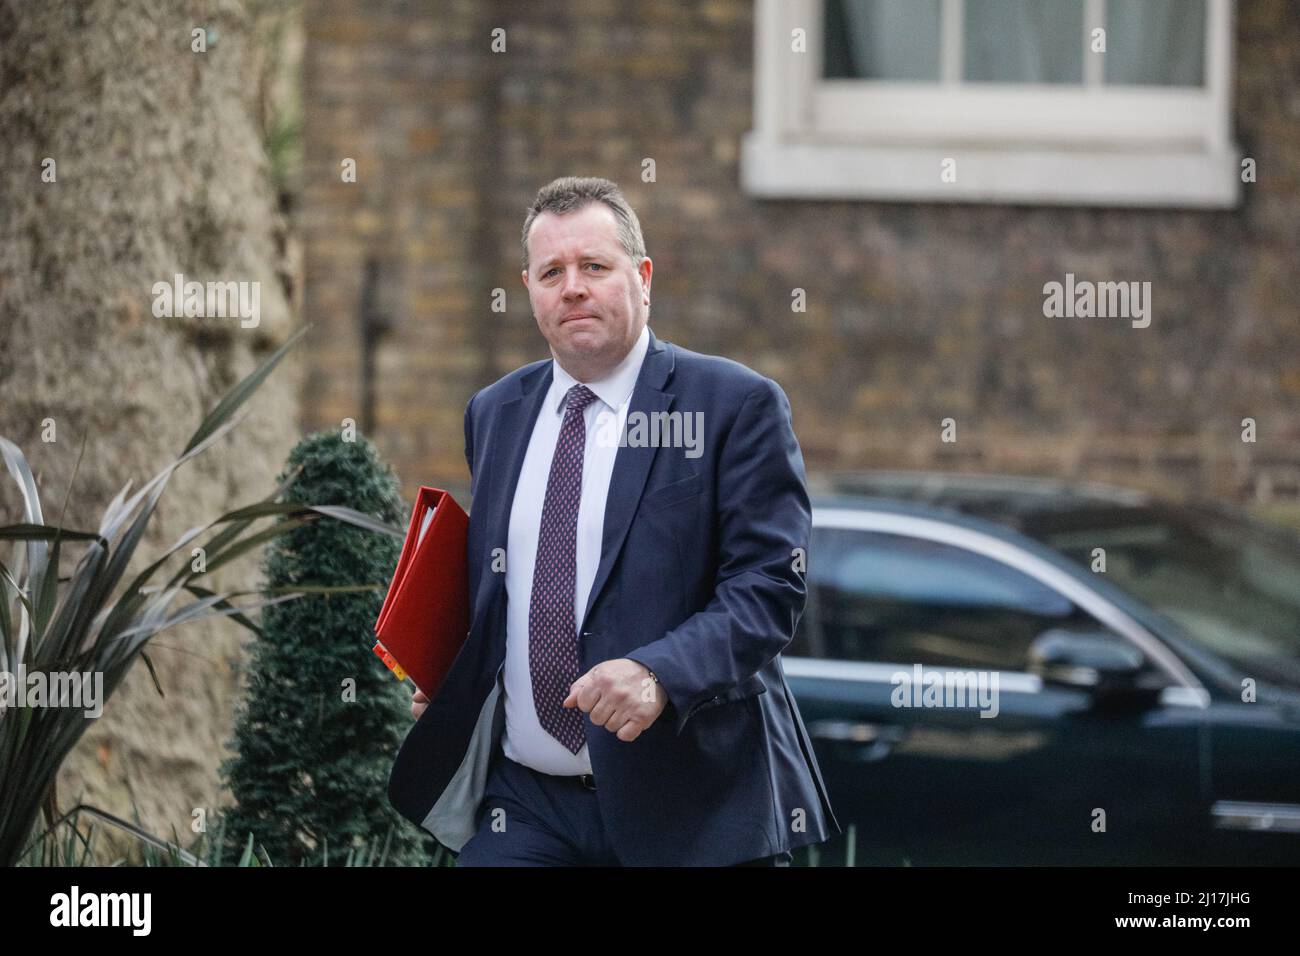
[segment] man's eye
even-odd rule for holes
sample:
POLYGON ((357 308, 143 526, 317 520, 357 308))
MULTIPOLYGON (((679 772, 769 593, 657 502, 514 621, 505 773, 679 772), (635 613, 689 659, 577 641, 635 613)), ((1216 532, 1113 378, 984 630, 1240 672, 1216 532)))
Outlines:
MULTIPOLYGON (((543 278, 549 277, 553 273, 557 271, 557 268, 553 268, 544 273, 543 278)), ((598 263, 588 263, 588 265, 595 266, 598 268, 603 269, 606 267, 598 263)))

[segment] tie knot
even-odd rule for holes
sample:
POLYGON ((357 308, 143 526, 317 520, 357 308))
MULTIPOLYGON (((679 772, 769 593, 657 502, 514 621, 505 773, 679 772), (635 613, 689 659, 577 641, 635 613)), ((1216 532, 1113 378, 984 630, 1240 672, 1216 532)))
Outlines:
POLYGON ((597 396, 588 388, 584 385, 578 384, 571 387, 567 394, 567 402, 566 409, 575 409, 582 410, 595 400, 597 396))

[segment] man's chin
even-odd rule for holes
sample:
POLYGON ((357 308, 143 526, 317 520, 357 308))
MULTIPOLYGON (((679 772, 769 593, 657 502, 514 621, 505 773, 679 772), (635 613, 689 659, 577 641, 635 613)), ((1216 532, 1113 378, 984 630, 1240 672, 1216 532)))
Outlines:
POLYGON ((607 351, 610 344, 606 338, 593 333, 577 332, 569 336, 562 350, 558 350, 561 355, 568 354, 577 357, 587 357, 598 356, 607 351))

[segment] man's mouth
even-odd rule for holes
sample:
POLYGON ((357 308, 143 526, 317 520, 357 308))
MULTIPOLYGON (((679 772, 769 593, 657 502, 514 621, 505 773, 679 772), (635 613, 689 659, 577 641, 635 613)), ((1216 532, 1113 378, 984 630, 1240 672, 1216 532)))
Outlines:
POLYGON ((585 313, 584 313, 567 316, 562 319, 561 324, 580 319, 587 318, 596 318, 592 314, 585 313))

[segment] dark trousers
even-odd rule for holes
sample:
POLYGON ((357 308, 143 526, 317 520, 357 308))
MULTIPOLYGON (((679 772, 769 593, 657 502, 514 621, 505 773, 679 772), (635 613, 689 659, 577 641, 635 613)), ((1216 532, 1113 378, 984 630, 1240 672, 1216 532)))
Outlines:
MULTIPOLYGON (((498 749, 490 767, 476 833, 462 849, 456 861, 457 866, 620 866, 601 821, 596 792, 584 786, 580 780, 541 773, 509 759, 498 749)), ((793 855, 787 850, 779 854, 737 864, 741 866, 789 866, 793 855)))

